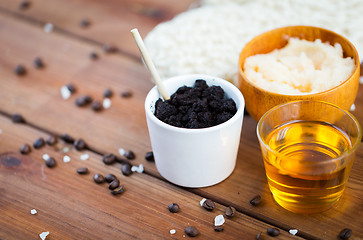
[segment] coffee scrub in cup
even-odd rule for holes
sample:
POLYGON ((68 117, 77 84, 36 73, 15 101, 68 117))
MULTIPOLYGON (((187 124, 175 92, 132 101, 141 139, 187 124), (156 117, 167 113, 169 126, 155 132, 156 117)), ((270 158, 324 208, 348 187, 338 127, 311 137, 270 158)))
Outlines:
POLYGON ((276 202, 287 210, 297 213, 315 213, 324 211, 332 207, 341 197, 345 188, 355 157, 356 151, 361 141, 362 131, 357 119, 350 113, 330 103, 318 101, 294 101, 279 105, 271 109, 262 116, 257 125, 257 133, 261 148, 269 187, 276 202))

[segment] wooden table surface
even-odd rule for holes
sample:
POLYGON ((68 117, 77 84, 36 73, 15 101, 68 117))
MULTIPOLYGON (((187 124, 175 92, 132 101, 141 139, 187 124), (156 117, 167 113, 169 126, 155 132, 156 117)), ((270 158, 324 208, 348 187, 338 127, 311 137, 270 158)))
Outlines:
MULTIPOLYGON (((267 185, 261 153, 255 131, 257 122, 247 115, 244 120, 236 168, 231 176, 221 183, 211 187, 192 189, 179 187, 169 183, 159 175, 154 163, 144 160, 145 153, 151 150, 143 104, 147 93, 152 87, 149 73, 140 60, 140 55, 130 33, 130 29, 137 27, 143 37, 157 25, 188 9, 193 0, 174 1, 152 0, 32 0, 28 9, 19 10, 20 0, 0 0, 0 239, 39 239, 39 233, 50 231, 48 239, 176 239, 190 238, 183 231, 188 226, 194 226, 201 232, 196 239, 255 239, 258 233, 262 231, 263 239, 269 239, 265 231, 271 227, 280 228, 281 234, 275 239, 336 239, 341 229, 350 228, 353 233, 350 239, 363 239, 363 146, 359 147, 347 187, 342 198, 334 208, 320 214, 304 215, 291 213, 278 206, 273 200, 267 185), (59 140, 57 145, 33 149, 27 156, 19 153, 20 146, 25 143, 31 144, 38 138, 54 134, 58 136, 66 132, 76 139, 83 138, 87 144, 87 149, 78 152, 72 145, 59 140), (120 164, 106 165, 101 161, 104 153, 118 154, 118 148, 135 151, 136 159, 128 161, 133 165, 144 164, 145 171, 127 177, 121 174, 120 164), (111 97, 112 106, 100 112, 93 112, 89 107, 79 108, 74 103, 77 97, 87 94, 100 101, 106 88, 111 88, 115 94, 111 97), (125 192, 116 196, 111 195, 106 184, 97 185, 92 181, 95 173, 116 175, 125 188, 125 192), (234 206, 238 212, 234 218, 226 219, 223 232, 215 232, 213 226, 215 216, 223 214, 227 206, 234 206), (78 90, 67 100, 63 100, 60 94, 60 88, 67 83, 73 83, 78 90), (199 201, 207 197, 216 203, 216 208, 210 212, 201 207, 199 201), (57 167, 47 168, 42 157, 45 153, 56 159, 57 167), (25 124, 12 123, 10 116, 19 112, 26 120, 25 124), (24 76, 14 75, 14 67, 22 63, 28 71, 24 76), (46 66, 42 69, 36 69, 33 65, 33 59, 41 56, 46 66), (262 195, 262 204, 253 207, 248 201, 257 194, 262 195), (117 46, 118 50, 114 53, 105 53, 102 48, 105 43, 117 46), (173 202, 178 203, 181 210, 177 213, 170 213, 166 207, 173 202), (88 167, 90 174, 80 176, 75 170, 80 167, 88 167), (86 17, 92 23, 86 28, 80 27, 79 22, 86 17), (132 97, 123 99, 120 95, 124 91, 132 91, 132 97), (54 26, 52 32, 45 32, 44 27, 48 22, 54 26), (92 61, 88 55, 92 52, 97 52, 100 58, 92 61), (61 160, 66 153, 72 159, 67 164, 61 160), (289 229, 299 229, 295 237, 289 233, 289 229), (86 153, 90 155, 88 160, 81 160, 80 156, 86 153), (30 213, 31 209, 37 209, 35 216, 30 213), (169 232, 175 228, 175 235, 169 232), (66 147, 70 152, 64 153, 66 147)), ((361 87, 355 103, 357 109, 352 113, 363 123, 363 91, 361 87)))

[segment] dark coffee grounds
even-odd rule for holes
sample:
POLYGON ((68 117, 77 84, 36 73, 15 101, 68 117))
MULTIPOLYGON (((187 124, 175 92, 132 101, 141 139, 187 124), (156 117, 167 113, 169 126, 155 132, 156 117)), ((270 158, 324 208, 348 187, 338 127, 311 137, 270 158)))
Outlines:
POLYGON ((208 86, 205 80, 199 79, 195 81, 194 87, 182 86, 171 96, 170 100, 163 101, 162 99, 158 99, 155 105, 155 116, 162 121, 173 126, 192 129, 199 128, 205 128, 214 126, 222 123, 232 118, 237 111, 236 104, 232 99, 226 97, 223 89, 219 86, 208 86))

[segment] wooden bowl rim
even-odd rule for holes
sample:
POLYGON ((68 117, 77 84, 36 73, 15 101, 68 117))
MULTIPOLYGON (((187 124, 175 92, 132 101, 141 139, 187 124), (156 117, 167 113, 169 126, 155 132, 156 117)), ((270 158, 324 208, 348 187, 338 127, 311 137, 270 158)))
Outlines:
POLYGON ((303 97, 310 98, 313 96, 319 96, 331 92, 345 84, 354 76, 357 75, 359 80, 360 63, 359 60, 359 56, 357 51, 354 45, 345 37, 333 31, 324 28, 312 26, 302 25, 298 25, 294 26, 290 26, 278 28, 262 33, 254 38, 248 42, 242 50, 240 54, 239 61, 239 75, 247 82, 252 86, 257 89, 261 92, 266 92, 274 96, 280 96, 297 97, 301 98, 303 97), (287 29, 292 29, 295 28, 307 28, 314 29, 325 32, 335 35, 340 38, 344 41, 348 43, 348 45, 352 48, 354 53, 353 57, 355 64, 355 69, 347 79, 340 84, 330 89, 320 92, 316 93, 302 94, 283 94, 270 91, 257 86, 245 76, 243 69, 242 62, 241 64, 242 59, 241 58, 243 51, 257 39, 262 37, 263 35, 267 35, 273 32, 281 32, 281 37, 289 34, 285 33, 285 35, 282 30, 287 29))

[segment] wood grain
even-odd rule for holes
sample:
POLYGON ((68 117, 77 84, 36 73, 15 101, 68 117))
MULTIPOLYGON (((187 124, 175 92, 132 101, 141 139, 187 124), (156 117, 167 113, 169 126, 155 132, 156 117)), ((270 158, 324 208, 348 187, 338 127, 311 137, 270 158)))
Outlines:
MULTIPOLYGON (((37 239, 37 235, 44 231, 50 231, 49 239, 148 239, 178 239, 183 238, 185 226, 194 225, 200 232, 199 239, 234 239, 239 235, 253 240, 259 231, 265 233, 270 226, 238 212, 234 218, 226 220, 224 232, 214 232, 213 227, 214 217, 220 214, 224 214, 225 206, 217 204, 215 209, 210 212, 201 207, 199 203, 201 197, 147 175, 135 173, 128 177, 122 175, 118 165, 110 166, 104 165, 101 160, 101 156, 88 151, 77 151, 72 146, 59 141, 56 146, 45 146, 39 149, 32 148, 30 155, 22 155, 17 151, 24 142, 30 144, 39 137, 47 138, 46 134, 25 125, 12 123, 9 119, 0 116, 0 124, 2 131, 0 135, 0 198, 0 239, 37 239), (94 183, 92 178, 95 173, 100 173, 104 175, 111 173, 117 176, 120 181, 125 187, 126 191, 117 197, 110 194, 106 183, 98 185, 94 183), (57 160, 57 166, 51 169, 46 167, 41 155, 45 153, 57 160), (178 203, 181 210, 177 213, 170 213, 166 207, 173 202, 178 203), (75 170, 80 167, 89 167, 90 174, 85 175, 78 175, 75 170), (71 157, 70 163, 63 163, 62 158, 65 154, 71 157), (91 157, 85 161, 80 159, 80 155, 87 153, 91 157), (36 209, 38 213, 34 215, 29 214, 31 209, 36 209), (61 150, 66 146, 71 150, 65 153, 61 150), (168 233, 172 229, 176 230, 175 236, 168 233)), ((281 230, 281 239, 292 239, 291 235, 281 230)))
MULTIPOLYGON (((129 56, 102 54, 99 60, 91 61, 87 55, 96 48, 100 52, 99 46, 59 32, 45 33, 41 27, 6 14, 0 14, 0 51, 4 53, 0 55, 0 111, 8 113, 19 112, 24 115, 29 123, 59 134, 66 132, 77 138, 82 137, 95 151, 116 153, 119 147, 135 150, 137 157, 133 164, 143 163, 149 176, 147 180, 152 181, 160 177, 154 165, 145 161, 143 157, 146 152, 151 150, 144 113, 143 104, 145 96, 152 85, 149 74, 142 64, 129 56), (80 109, 74 105, 75 98, 83 94, 89 94, 96 99, 101 99, 103 90, 110 87, 117 93, 112 99, 112 107, 96 114, 87 107, 80 109), (79 91, 68 100, 62 100, 59 93, 60 87, 69 82, 74 82, 79 91), (26 76, 18 77, 13 74, 13 69, 17 63, 23 63, 29 69, 26 76), (32 59, 37 56, 42 56, 47 66, 42 71, 32 68, 32 59), (117 94, 126 89, 131 89, 135 95, 129 99, 120 98, 117 94)), ((358 150, 358 155, 353 167, 347 189, 338 205, 325 213, 313 215, 298 215, 286 211, 275 204, 268 189, 261 155, 255 131, 256 123, 251 117, 245 117, 240 147, 235 171, 226 181, 212 187, 199 189, 186 189, 187 191, 211 198, 225 206, 232 205, 246 214, 286 229, 297 228, 304 238, 319 239, 335 239, 340 230, 346 227, 354 229, 351 239, 363 239, 363 231, 361 227, 363 188, 363 151, 361 146, 358 150), (264 200, 262 206, 254 207, 249 204, 249 199, 260 193, 264 200)), ((359 90, 354 113, 361 123, 363 119, 363 107, 362 90, 359 90)), ((171 189, 182 190, 173 187, 159 188, 158 191, 170 193, 171 189)), ((18 182, 19 186, 24 182, 18 182)))

